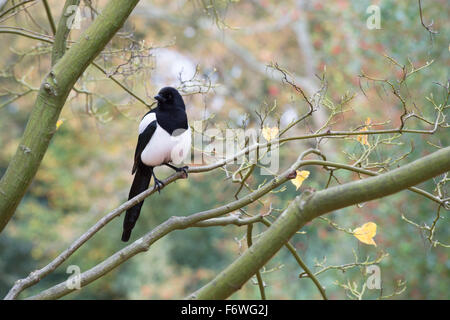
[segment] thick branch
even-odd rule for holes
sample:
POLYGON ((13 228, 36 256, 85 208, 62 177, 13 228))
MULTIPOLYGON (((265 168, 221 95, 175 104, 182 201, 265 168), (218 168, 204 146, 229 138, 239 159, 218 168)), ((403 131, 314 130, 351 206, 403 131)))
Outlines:
POLYGON ((56 64, 43 80, 31 114, 21 141, 4 175, 0 181, 0 231, 2 231, 12 216, 34 177, 56 129, 56 123, 69 93, 74 84, 88 66, 121 27, 139 0, 131 0, 129 1, 110 1, 102 12, 84 33, 80 37, 79 41, 72 46, 56 64))
POLYGON ((297 197, 264 234, 253 244, 252 249, 247 251, 209 283, 188 297, 192 299, 225 299, 238 290, 285 245, 294 234, 308 222, 323 214, 352 205, 384 197, 418 184, 450 170, 450 147, 447 147, 404 166, 381 175, 353 182, 316 192, 304 192, 301 196, 297 197))
POLYGON ((257 222, 261 222, 263 218, 263 216, 259 215, 247 218, 243 218, 239 216, 235 215, 231 215, 231 216, 216 218, 201 221, 193 225, 192 227, 201 227, 224 226, 231 225, 241 226, 250 225, 257 222))

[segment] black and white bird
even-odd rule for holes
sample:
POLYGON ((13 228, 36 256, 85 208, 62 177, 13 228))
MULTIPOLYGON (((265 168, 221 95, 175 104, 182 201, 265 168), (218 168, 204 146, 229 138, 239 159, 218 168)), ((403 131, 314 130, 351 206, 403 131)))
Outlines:
MULTIPOLYGON (((187 166, 181 167, 176 167, 170 163, 180 164, 189 153, 191 146, 191 131, 189 126, 184 102, 181 95, 175 88, 169 87, 165 87, 160 90, 158 94, 154 97, 157 101, 157 107, 148 112, 142 119, 139 126, 139 135, 134 158, 134 163, 131 174, 135 174, 133 182, 130 190, 128 200, 134 197, 147 189, 153 176, 155 185, 159 192, 163 183, 155 177, 154 167, 158 166, 165 165, 177 171, 184 171, 187 177, 187 166)), ((122 240, 125 242, 129 240, 131 233, 139 216, 143 201, 128 209, 124 218, 122 240)))

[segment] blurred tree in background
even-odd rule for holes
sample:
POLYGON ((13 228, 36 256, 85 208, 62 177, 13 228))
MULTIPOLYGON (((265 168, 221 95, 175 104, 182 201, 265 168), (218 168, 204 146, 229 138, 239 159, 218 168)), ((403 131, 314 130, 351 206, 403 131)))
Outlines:
MULTIPOLYGON (((76 82, 59 117, 56 132, 33 181, 10 222, 0 235, 0 295, 5 296, 17 280, 46 265, 104 215, 125 201, 132 179, 131 172, 138 122, 152 104, 152 96, 164 85, 176 86, 183 93, 190 122, 200 121, 205 128, 235 128, 259 126, 261 112, 276 106, 265 118, 265 126, 283 128, 308 111, 308 105, 292 84, 283 80, 283 72, 310 97, 320 98, 321 108, 292 131, 293 136, 308 134, 327 124, 325 130, 361 129, 369 117, 370 129, 396 128, 402 125, 402 98, 415 114, 425 119, 435 119, 436 112, 432 103, 448 105, 449 28, 447 0, 421 1, 424 25, 434 22, 430 32, 422 25, 417 2, 383 1, 265 1, 177 1, 141 0, 116 35, 76 82), (380 7, 380 29, 369 29, 367 8, 373 4, 380 7), (409 70, 419 69, 402 82, 405 72, 403 65, 409 70), (396 95, 388 83, 402 83, 396 95), (326 120, 333 112, 337 113, 331 122, 326 120)), ((414 193, 405 191, 380 200, 349 207, 307 224, 290 242, 313 273, 334 265, 317 276, 330 299, 356 298, 367 277, 364 261, 380 265, 383 290, 365 290, 363 298, 372 299, 393 294, 393 298, 412 299, 449 299, 449 264, 448 247, 431 244, 424 226, 433 226, 438 205, 414 193), (369 221, 377 223, 376 247, 362 244, 349 232, 369 221), (354 282, 359 286, 356 291, 348 286, 354 282)), ((247 227, 229 226, 190 228, 173 232, 153 244, 148 252, 137 255, 95 282, 68 296, 73 299, 172 299, 184 297, 204 285, 245 251, 247 227)), ((0 64, 0 177, 4 174, 18 146, 42 80, 50 69, 53 33, 43 1, 9 1, 0 11, 0 28, 3 58, 0 64), (33 30, 42 39, 33 39, 11 31, 33 30)), ((239 184, 231 184, 230 172, 215 170, 204 174, 190 174, 188 180, 178 180, 145 201, 132 241, 173 216, 184 216, 233 201, 239 184)), ((443 125, 432 135, 420 134, 388 135, 369 135, 366 145, 355 136, 320 141, 329 162, 354 163, 374 145, 367 168, 383 171, 382 162, 390 158, 391 170, 449 145, 448 129, 443 125)), ((321 295, 311 280, 300 276, 303 271, 288 250, 282 249, 261 271, 269 299, 320 299, 321 295)), ((108 224, 55 271, 27 291, 28 296, 68 279, 67 266, 76 264, 84 272, 124 247, 120 239, 122 221, 120 217, 108 224)), ((266 194, 263 206, 251 205, 250 210, 266 210, 271 204, 275 217, 306 187, 319 190, 360 178, 356 173, 338 170, 327 183, 328 173, 318 167, 310 166, 310 175, 299 191, 289 182, 282 191, 266 194)), ((81 1, 69 37, 68 46, 76 42, 108 2, 100 1, 81 1)), ((291 165, 302 151, 316 146, 316 140, 299 140, 280 150, 280 171, 291 165)), ((433 236, 444 244, 450 243, 447 209, 443 208, 433 236)), ((256 279, 252 279, 231 297, 238 299, 259 299, 260 295, 256 279)), ((49 0, 56 22, 63 10, 64 2, 49 0)), ((411 127, 426 131, 434 124, 411 118, 411 127)), ((255 187, 270 178, 256 173, 247 180, 255 187)), ((431 193, 442 176, 420 186, 431 193)), ((253 232, 254 242, 267 227, 256 223, 253 232)), ((172 171, 158 167, 157 172, 167 175, 172 171)), ((449 197, 444 184, 441 198, 449 197)))

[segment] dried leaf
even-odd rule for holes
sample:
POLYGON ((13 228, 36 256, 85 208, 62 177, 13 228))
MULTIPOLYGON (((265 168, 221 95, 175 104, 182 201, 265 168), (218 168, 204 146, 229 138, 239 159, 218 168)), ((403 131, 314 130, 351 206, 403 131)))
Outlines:
POLYGON ((376 246, 376 244, 373 238, 376 234, 377 225, 373 222, 370 222, 366 223, 360 227, 355 229, 354 230, 353 232, 355 237, 361 242, 369 245, 373 245, 376 246))
POLYGON ((268 128, 270 127, 266 127, 262 129, 262 134, 267 141, 270 141, 276 138, 278 134, 279 130, 278 127, 268 128))
POLYGON ((296 176, 295 178, 291 180, 294 185, 295 186, 297 191, 301 185, 302 185, 303 181, 309 177, 310 172, 308 171, 301 171, 297 170, 296 172, 296 176))
MULTIPOLYGON (((357 141, 364 145, 370 146, 369 142, 368 141, 368 135, 358 135, 357 137, 357 141)), ((372 120, 368 117, 365 122, 365 127, 359 131, 362 131, 360 132, 368 131, 368 127, 370 127, 371 121, 372 120)))
POLYGON ((56 130, 63 124, 64 120, 63 119, 59 119, 56 124, 56 130))

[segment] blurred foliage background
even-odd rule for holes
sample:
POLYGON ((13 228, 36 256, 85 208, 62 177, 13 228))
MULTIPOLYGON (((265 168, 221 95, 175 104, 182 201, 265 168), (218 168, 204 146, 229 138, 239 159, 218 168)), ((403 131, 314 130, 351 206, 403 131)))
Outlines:
MULTIPOLYGON (((164 85, 181 86, 198 82, 211 83, 213 87, 205 93, 184 96, 190 121, 202 120, 211 127, 239 127, 246 118, 249 126, 258 126, 255 111, 276 103, 277 107, 269 120, 273 126, 280 122, 282 127, 307 110, 305 103, 290 87, 277 80, 267 64, 276 62, 303 80, 300 84, 319 87, 318 75, 327 77, 327 99, 337 102, 346 93, 355 94, 349 109, 330 127, 337 130, 351 129, 363 124, 369 116, 374 124, 390 120, 389 127, 397 127, 403 110, 386 86, 359 79, 361 72, 375 77, 398 80, 402 73, 385 55, 407 65, 409 58, 416 67, 435 61, 409 79, 403 95, 425 116, 432 119, 434 106, 425 98, 432 95, 438 103, 443 101, 445 92, 438 83, 446 85, 449 74, 449 8, 446 0, 422 1, 425 21, 434 21, 433 28, 440 32, 431 38, 420 22, 418 4, 414 1, 293 1, 216 1, 213 9, 198 1, 142 0, 124 26, 123 33, 114 39, 105 51, 124 50, 112 58, 105 52, 97 61, 128 87, 149 103, 156 92, 164 85), (130 71, 114 69, 128 56, 129 34, 149 48, 130 71), (368 7, 373 4, 381 8, 381 29, 369 30, 366 25, 368 7)), ((4 296, 16 280, 45 265, 102 216, 126 200, 132 179, 131 169, 139 119, 148 109, 91 66, 77 84, 61 114, 61 122, 35 179, 13 218, 0 237, 0 296, 4 296)), ((353 229, 368 221, 377 223, 376 247, 364 245, 351 235, 338 231, 320 218, 309 224, 290 241, 313 271, 317 262, 327 265, 341 265, 366 260, 389 254, 380 263, 383 290, 366 290, 364 298, 373 299, 393 293, 399 280, 406 282, 406 289, 394 299, 448 299, 450 262, 447 248, 431 246, 423 232, 402 220, 401 216, 430 225, 435 217, 437 204, 406 191, 390 197, 332 213, 327 217, 345 229, 353 229)), ((94 283, 66 297, 72 299, 178 299, 194 291, 233 261, 245 247, 245 228, 228 226, 175 231, 153 245, 149 251, 133 258, 94 283)), ((47 44, 15 35, 1 34, 0 88, 0 176, 4 173, 16 149, 36 95, 34 90, 10 103, 11 93, 37 88, 49 68, 51 47, 47 44)), ((132 241, 173 215, 187 215, 232 201, 237 185, 230 184, 222 170, 191 175, 188 180, 180 180, 145 201, 132 241)), ((268 264, 263 274, 268 299, 320 299, 320 294, 309 279, 298 279, 301 270, 287 250, 283 248, 268 264)), ((77 264, 83 272, 125 246, 120 240, 122 216, 106 226, 54 273, 26 292, 28 296, 68 278, 66 267, 77 264)), ((382 145, 372 156, 376 158, 398 157, 415 147, 401 165, 437 149, 431 145, 448 146, 450 137, 441 130, 434 135, 404 135, 396 140, 397 145, 382 145)), ((360 288, 367 278, 362 267, 346 271, 330 270, 318 276, 332 299, 346 299, 348 292, 337 283, 356 282, 360 288)), ((7 24, 50 34, 43 5, 37 1, 28 11, 8 20, 7 24)), ((326 155, 329 160, 350 163, 347 154, 360 155, 365 149, 355 138, 326 141, 333 152, 326 155)), ((281 210, 301 191, 289 184, 284 192, 267 195, 263 200, 281 210)), ((281 149, 280 169, 286 168, 308 144, 296 141, 281 149)), ((310 166, 311 175, 302 187, 325 188, 328 176, 324 170, 310 166)), ((231 297, 238 299, 258 299, 260 294, 253 280, 231 297)), ((445 243, 450 243, 446 211, 442 210, 443 220, 438 223, 436 238, 445 243)), ((90 19, 87 9, 80 24, 70 35, 74 41, 89 24, 90 19)), ((50 1, 54 17, 59 17, 64 2, 50 1)), ((336 172, 341 183, 359 178, 351 173, 336 172)), ((296 129, 298 133, 308 133, 314 124, 310 122, 296 129)), ((256 176, 249 181, 256 186, 266 178, 256 176)), ((171 174, 170 170, 158 168, 159 176, 171 174)), ((432 192, 434 184, 429 181, 422 188, 432 192)), ((92 1, 100 11, 106 1, 92 1)), ((258 225, 253 233, 262 232, 265 227, 258 225)), ((251 205, 253 212, 262 209, 251 205)))

